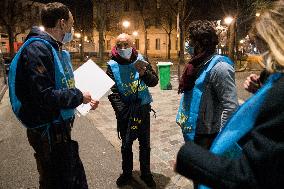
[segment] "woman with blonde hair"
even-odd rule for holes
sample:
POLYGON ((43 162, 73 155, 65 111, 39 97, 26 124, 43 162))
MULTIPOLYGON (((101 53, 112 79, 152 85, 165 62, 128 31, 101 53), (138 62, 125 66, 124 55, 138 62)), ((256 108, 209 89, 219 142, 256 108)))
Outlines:
MULTIPOLYGON (((284 102, 282 98, 284 95, 284 79, 283 75, 284 69, 284 1, 277 1, 258 18, 255 23, 256 32, 256 42, 258 47, 263 54, 263 60, 270 75, 261 88, 237 110, 214 141, 210 150, 208 151, 190 142, 181 147, 177 157, 176 171, 188 178, 212 188, 232 189, 237 188, 245 189, 250 188, 256 189, 261 188, 283 188, 284 174, 284 102)), ((207 188, 204 186, 199 186, 199 188, 207 188)))

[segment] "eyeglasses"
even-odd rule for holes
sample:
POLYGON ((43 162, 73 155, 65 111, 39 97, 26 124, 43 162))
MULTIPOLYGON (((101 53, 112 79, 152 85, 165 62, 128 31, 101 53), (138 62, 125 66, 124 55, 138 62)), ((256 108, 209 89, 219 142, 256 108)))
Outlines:
POLYGON ((129 47, 129 43, 127 42, 117 42, 116 47, 119 48, 125 47, 129 47))

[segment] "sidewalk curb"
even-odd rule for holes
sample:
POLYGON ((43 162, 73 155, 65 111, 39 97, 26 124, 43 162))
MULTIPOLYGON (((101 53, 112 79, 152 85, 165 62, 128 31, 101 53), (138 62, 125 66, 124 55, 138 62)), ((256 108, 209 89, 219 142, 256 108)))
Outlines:
POLYGON ((6 84, 5 84, 1 86, 0 89, 0 103, 7 89, 8 88, 6 84))

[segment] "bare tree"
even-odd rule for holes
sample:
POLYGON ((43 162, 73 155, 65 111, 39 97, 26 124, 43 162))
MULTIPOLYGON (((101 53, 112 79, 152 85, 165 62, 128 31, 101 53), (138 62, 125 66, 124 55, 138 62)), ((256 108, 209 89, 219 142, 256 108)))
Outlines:
POLYGON ((31 13, 31 10, 37 10, 34 5, 34 1, 16 0, 2 0, 1 4, 0 19, 0 23, 3 27, 4 31, 8 34, 10 51, 10 56, 13 56, 15 52, 14 46, 14 42, 16 41, 17 34, 18 35, 28 29, 33 25, 39 22, 38 12, 31 13))
POLYGON ((191 0, 165 0, 166 5, 168 5, 171 10, 176 14, 178 19, 177 24, 178 22, 178 27, 180 43, 179 57, 178 70, 178 78, 180 81, 180 65, 183 64, 184 64, 185 60, 184 54, 185 44, 185 33, 186 23, 190 22, 189 21, 189 17, 192 11, 192 7, 191 9, 190 6, 191 0))
POLYGON ((94 19, 94 26, 97 30, 99 33, 99 52, 100 62, 103 62, 104 58, 105 44, 105 36, 106 32, 112 32, 117 33, 119 25, 111 25, 110 18, 112 21, 112 23, 119 23, 120 17, 120 12, 115 9, 121 9, 115 6, 121 6, 121 0, 93 0, 93 4, 95 8, 93 13, 94 19), (115 5, 112 8, 111 5, 115 5))
POLYGON ((148 32, 147 30, 151 25, 151 19, 152 18, 148 17, 152 15, 150 9, 150 5, 153 6, 154 6, 155 1, 147 0, 138 0, 140 1, 135 1, 137 7, 138 7, 140 14, 140 15, 142 19, 144 31, 144 37, 145 43, 144 54, 147 58, 147 45, 148 47, 147 40, 147 36, 148 32))
POLYGON ((219 0, 220 5, 225 15, 231 15, 234 19, 232 23, 231 23, 229 27, 229 31, 228 50, 228 56, 234 59, 234 53, 238 48, 238 41, 240 34, 240 32, 238 32, 238 28, 239 28, 245 23, 250 23, 254 20, 256 11, 257 12, 267 8, 272 4, 273 0, 245 0, 247 1, 239 0, 231 0, 225 1, 219 0))
POLYGON ((168 36, 168 41, 167 58, 170 59, 171 57, 171 53, 170 55, 171 49, 171 35, 173 30, 176 29, 177 16, 173 10, 169 6, 165 4, 161 4, 158 8, 157 6, 156 17, 157 21, 160 21, 161 26, 167 34, 168 36))
POLYGON ((104 34, 106 26, 106 11, 108 0, 93 0, 93 4, 96 9, 95 8, 94 15, 94 25, 95 27, 99 33, 99 54, 100 62, 103 62, 104 58, 104 53, 105 45, 104 34))

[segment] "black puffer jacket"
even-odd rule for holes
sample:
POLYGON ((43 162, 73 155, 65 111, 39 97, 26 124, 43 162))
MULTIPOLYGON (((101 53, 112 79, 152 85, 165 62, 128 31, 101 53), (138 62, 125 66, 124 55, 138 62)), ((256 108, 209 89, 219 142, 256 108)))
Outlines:
MULTIPOLYGON (((55 90, 55 83, 54 60, 51 49, 48 48, 43 42, 35 41, 26 47, 22 52, 18 63, 16 75, 16 94, 22 105, 19 117, 23 123, 31 127, 48 122, 51 122, 54 118, 58 118, 61 109, 75 108, 83 102, 83 96, 80 90, 75 88, 73 89, 55 90)), ((46 40, 59 52, 62 44, 54 39, 49 35, 38 28, 34 27, 26 38, 28 39, 34 37, 46 40)))
POLYGON ((284 93, 284 78, 280 78, 268 92, 261 107, 253 129, 238 142, 243 148, 243 157, 236 159, 229 159, 217 156, 191 142, 186 143, 180 150, 178 154, 176 168, 177 172, 193 180, 213 188, 232 189, 278 189, 283 188, 284 174, 284 103, 283 99, 284 93))
MULTIPOLYGON (((119 120, 123 119, 127 119, 128 105, 123 102, 121 98, 120 94, 116 85, 115 85, 111 88, 112 94, 108 96, 109 100, 111 103, 116 115, 116 118, 119 120)), ((147 68, 144 75, 141 77, 139 78, 149 87, 153 87, 157 85, 159 80, 157 75, 153 69, 152 68, 151 64, 148 64, 147 68)), ((120 64, 126 65, 130 64, 136 60, 138 56, 133 53, 132 60, 128 61, 122 59, 119 57, 118 59, 116 56, 112 56, 112 59, 119 63, 120 64)), ((107 68, 107 75, 115 81, 115 79, 111 69, 109 65, 107 68)), ((149 105, 144 105, 145 107, 149 105)))

